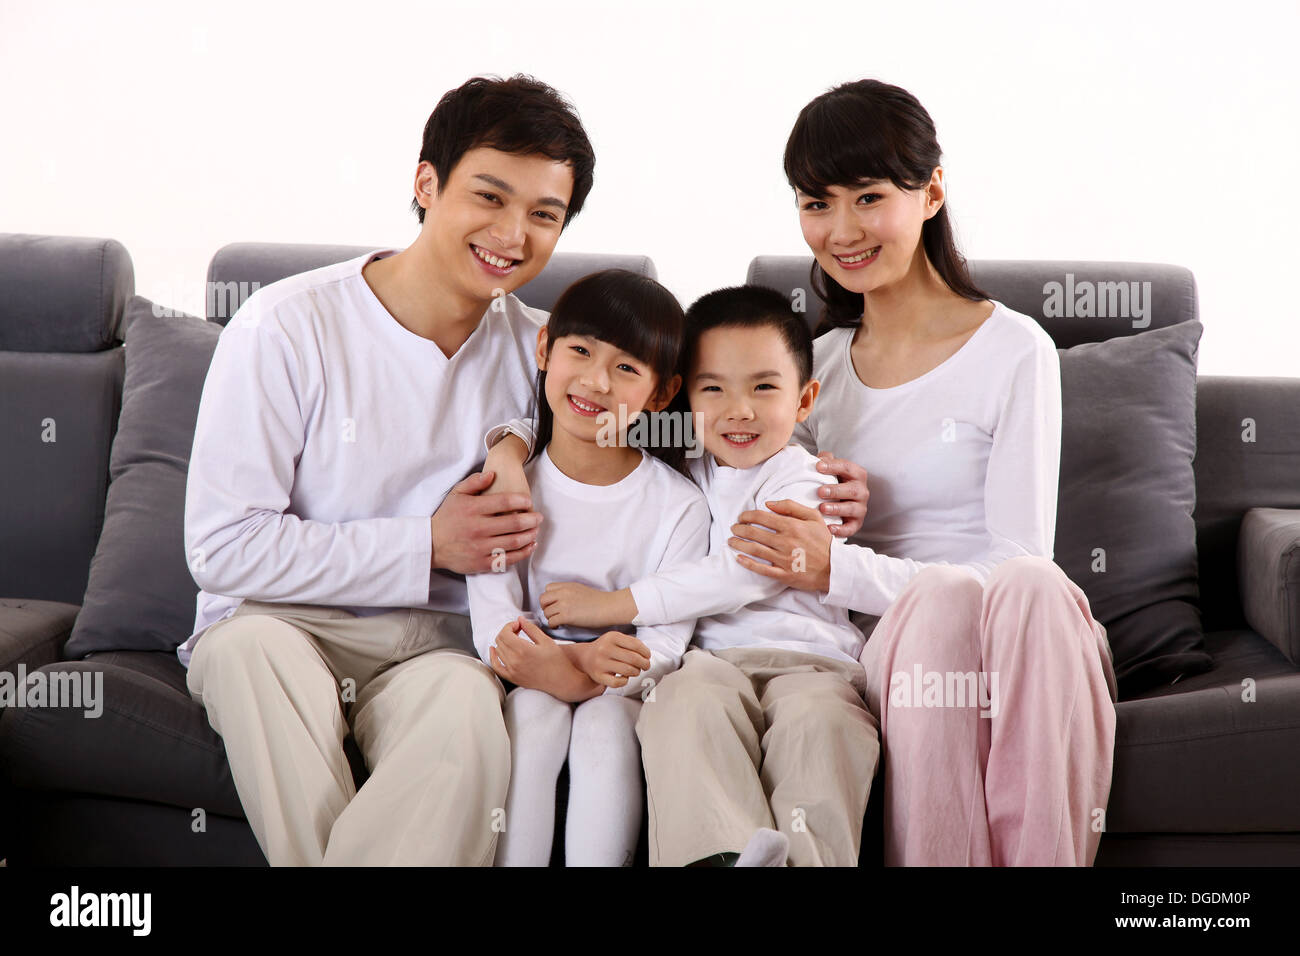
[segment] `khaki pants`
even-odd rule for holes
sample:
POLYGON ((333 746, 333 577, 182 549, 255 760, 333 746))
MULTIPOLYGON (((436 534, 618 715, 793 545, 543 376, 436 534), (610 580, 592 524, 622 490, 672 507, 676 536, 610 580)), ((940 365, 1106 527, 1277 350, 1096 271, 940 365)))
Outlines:
POLYGON ((880 749, 877 722, 864 703, 865 674, 861 665, 801 652, 753 647, 710 652, 695 648, 688 650, 679 670, 665 677, 642 707, 637 727, 647 781, 650 865, 681 866, 721 852, 740 852, 758 828, 778 829, 789 838, 791 865, 853 866, 857 861, 865 812, 880 749))
POLYGON ((468 617, 421 609, 401 609, 363 618, 339 608, 243 601, 231 617, 211 625, 195 645, 187 680, 191 695, 205 706, 211 726, 223 737, 236 788, 259 844, 271 865, 492 865, 508 785, 511 754, 501 709, 505 691, 493 672, 474 655, 468 617), (371 775, 357 792, 342 745, 350 727, 371 775))

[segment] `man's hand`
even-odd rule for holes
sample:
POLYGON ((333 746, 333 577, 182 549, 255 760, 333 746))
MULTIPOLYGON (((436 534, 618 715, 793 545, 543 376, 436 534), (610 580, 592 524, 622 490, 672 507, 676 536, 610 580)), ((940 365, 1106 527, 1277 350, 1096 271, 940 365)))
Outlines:
POLYGON ((549 627, 567 626, 591 628, 631 624, 638 611, 630 590, 625 588, 618 591, 608 592, 574 582, 551 582, 540 595, 539 604, 549 627))
POLYGON ((496 569, 493 565, 494 551, 498 550, 505 566, 509 566, 529 556, 534 550, 542 514, 531 511, 531 497, 522 493, 484 494, 496 477, 491 471, 474 473, 454 486, 430 520, 432 540, 431 568, 442 568, 463 574, 478 573, 496 569))
POLYGON ((859 530, 865 518, 869 493, 867 486, 867 472, 859 465, 848 460, 836 458, 830 451, 819 451, 818 456, 821 460, 817 466, 820 472, 837 476, 840 482, 834 485, 826 484, 819 488, 819 496, 828 500, 821 503, 818 508, 823 515, 832 515, 841 517, 843 524, 830 526, 831 535, 848 538, 859 530))
POLYGON ((615 688, 620 688, 651 666, 651 653, 648 647, 635 636, 616 631, 608 631, 593 641, 568 645, 563 648, 590 679, 604 686, 615 688))
POLYGON ((820 512, 788 499, 764 503, 769 511, 753 510, 742 512, 737 522, 731 529, 734 536, 728 540, 728 545, 739 552, 737 559, 744 567, 796 589, 818 592, 828 591, 830 584, 830 553, 832 541, 830 530, 820 512))
POLYGON ((579 702, 603 693, 604 686, 591 680, 549 636, 532 622, 520 617, 503 628, 490 651, 491 666, 498 675, 519 686, 543 691, 560 700, 579 702))

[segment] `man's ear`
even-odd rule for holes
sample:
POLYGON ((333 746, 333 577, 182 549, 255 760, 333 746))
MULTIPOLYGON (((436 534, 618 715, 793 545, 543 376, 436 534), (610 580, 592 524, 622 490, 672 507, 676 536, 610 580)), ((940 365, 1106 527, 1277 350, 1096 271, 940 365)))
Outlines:
POLYGON ((414 187, 415 191, 415 198, 419 205, 427 211, 437 194, 438 184, 437 175, 432 163, 425 161, 421 161, 417 168, 414 187))
POLYGON ((538 369, 544 371, 546 366, 547 353, 548 349, 548 326, 543 326, 538 333, 537 346, 535 356, 535 361, 538 369))
POLYGON ((656 393, 650 402, 646 406, 647 410, 654 412, 660 412, 669 405, 680 388, 682 380, 680 375, 675 375, 666 382, 656 393))
POLYGON ((815 404, 815 401, 820 389, 820 382, 814 378, 805 385, 801 394, 796 414, 796 422, 803 422, 811 413, 815 404))

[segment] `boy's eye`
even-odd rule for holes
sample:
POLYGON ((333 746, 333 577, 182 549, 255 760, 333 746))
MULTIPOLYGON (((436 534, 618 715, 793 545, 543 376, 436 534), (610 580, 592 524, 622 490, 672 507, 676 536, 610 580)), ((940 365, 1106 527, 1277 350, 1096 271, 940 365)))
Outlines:
POLYGON ((700 387, 700 391, 704 392, 715 391, 720 391, 720 387, 715 385, 705 385, 700 387))
POLYGON ((776 385, 768 383, 762 383, 755 386, 756 390, 769 389, 773 390, 778 389, 776 385))

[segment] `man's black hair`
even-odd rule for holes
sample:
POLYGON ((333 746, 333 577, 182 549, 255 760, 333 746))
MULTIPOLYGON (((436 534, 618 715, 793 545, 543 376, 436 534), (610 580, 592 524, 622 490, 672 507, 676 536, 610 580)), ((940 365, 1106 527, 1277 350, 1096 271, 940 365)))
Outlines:
MULTIPOLYGON (((594 152, 577 113, 564 96, 546 84, 522 73, 506 79, 477 76, 444 95, 426 122, 418 161, 432 163, 437 176, 437 193, 441 195, 455 166, 467 151, 483 146, 518 155, 539 155, 571 166, 575 183, 561 227, 562 231, 580 211, 593 184, 594 152)), ((411 207, 423 225, 426 210, 413 198, 411 207)))

